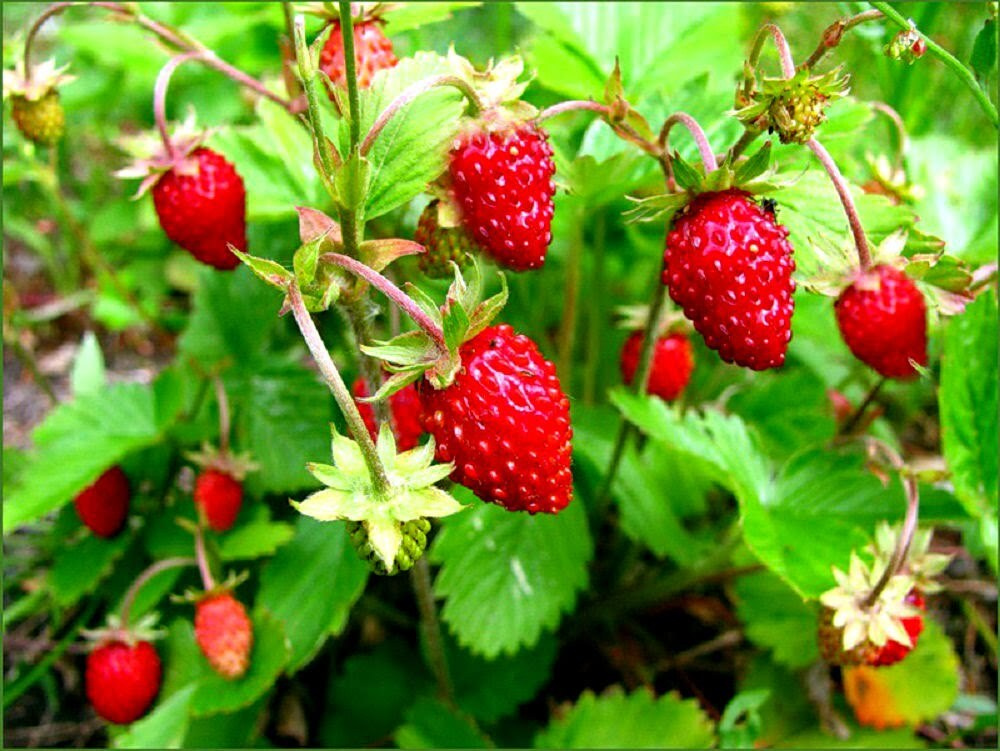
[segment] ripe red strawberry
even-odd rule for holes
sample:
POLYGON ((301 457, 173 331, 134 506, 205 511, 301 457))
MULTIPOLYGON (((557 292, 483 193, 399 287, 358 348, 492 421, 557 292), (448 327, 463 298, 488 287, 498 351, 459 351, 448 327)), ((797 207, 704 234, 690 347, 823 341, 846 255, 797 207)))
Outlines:
MULTIPOLYGON (((393 432, 396 438, 398 452, 415 448, 424 432, 420 419, 421 405, 416 393, 416 387, 410 384, 388 398, 393 424, 393 432)), ((373 440, 377 439, 377 434, 374 410, 371 404, 358 401, 357 406, 373 440)), ((363 378, 359 378, 353 384, 352 391, 355 398, 363 398, 369 395, 363 378)))
POLYGON ((758 370, 782 366, 790 337, 795 283, 791 277, 795 266, 786 228, 776 223, 774 216, 755 203, 746 192, 738 190, 701 193, 676 218, 667 239, 662 280, 668 286, 671 298, 682 308, 711 349, 717 350, 723 360, 758 370))
MULTIPOLYGON (((902 619, 902 624, 914 646, 911 647, 891 639, 882 647, 874 649, 867 657, 868 664, 875 666, 886 666, 898 662, 908 655, 916 646, 918 639, 924 628, 923 615, 918 615, 902 619)), ((922 611, 926 608, 923 596, 918 590, 914 589, 906 596, 905 601, 922 611)))
MULTIPOLYGON (((692 347, 687 337, 679 333, 659 337, 654 345, 653 358, 647 392, 667 401, 675 400, 682 393, 690 378, 694 365, 692 347)), ((626 340, 621 353, 621 369, 624 381, 628 384, 632 384, 638 365, 644 339, 642 331, 635 331, 626 340)))
POLYGON ((230 243, 241 251, 246 251, 246 198, 243 180, 229 162, 219 154, 207 148, 200 147, 162 175, 152 188, 154 204, 161 226, 168 237, 202 262, 221 270, 231 270, 240 264, 240 260, 227 248, 230 243))
POLYGON ((130 488, 128 478, 119 466, 114 466, 107 470, 91 485, 78 494, 73 501, 79 518, 94 534, 104 538, 111 538, 121 530, 126 520, 130 502, 130 488))
POLYGON ((475 243, 463 227, 441 227, 438 220, 439 200, 434 200, 428 204, 420 216, 414 237, 415 241, 424 246, 425 251, 417 256, 418 266, 423 273, 433 278, 444 278, 453 276, 452 262, 463 268, 470 262, 475 243))
POLYGON ((107 721, 118 724, 129 724, 144 715, 159 692, 162 673, 161 661, 153 645, 147 641, 138 641, 133 646, 119 640, 101 643, 88 655, 85 674, 86 695, 98 714, 107 721))
POLYGON ((923 366, 927 363, 926 307, 922 294, 906 274, 888 265, 879 265, 866 272, 858 271, 854 280, 841 294, 835 304, 836 317, 842 337, 854 356, 887 378, 909 379, 918 374, 911 361, 923 366))
MULTIPOLYGON (((354 47, 357 77, 359 88, 367 88, 378 71, 396 66, 398 60, 393 51, 393 46, 382 30, 382 23, 377 18, 353 24, 354 47)), ((331 24, 331 32, 320 54, 319 67, 336 85, 346 87, 346 76, 345 57, 340 22, 334 19, 331 24)))
MULTIPOLYGON (((833 610, 824 606, 820 612, 818 640, 821 655, 827 663, 844 666, 855 665, 886 666, 900 661, 915 648, 918 638, 923 629, 923 615, 902 618, 901 622, 912 642, 912 647, 891 639, 880 647, 870 642, 866 641, 845 652, 843 648, 843 637, 844 629, 833 625, 833 610)), ((914 589, 905 597, 905 602, 921 610, 925 608, 925 602, 920 592, 914 589)))
POLYGON ((570 471, 572 431, 569 416, 569 402, 562 390, 553 364, 543 358, 536 345, 528 337, 516 334, 509 325, 490 326, 460 347, 462 366, 451 386, 439 390, 423 379, 416 388, 423 408, 423 427, 435 437, 438 461, 456 463, 451 479, 471 489, 482 500, 499 504, 509 510, 554 513, 565 507, 572 498, 572 479, 570 471))
POLYGON ((197 602, 194 622, 196 639, 199 647, 214 670, 226 679, 235 679, 240 677, 248 670, 253 642, 252 624, 243 605, 229 591, 211 595, 197 602))
POLYGON ((493 131, 478 131, 467 134, 456 142, 450 161, 450 176, 455 197, 462 213, 463 224, 471 236, 497 263, 515 270, 537 269, 543 265, 551 237, 555 167, 546 132, 533 123, 524 123, 493 131))
POLYGON ((226 472, 219 469, 207 468, 199 474, 196 480, 194 494, 194 501, 203 512, 212 529, 220 532, 225 531, 232 527, 242 506, 243 496, 243 483, 226 472))

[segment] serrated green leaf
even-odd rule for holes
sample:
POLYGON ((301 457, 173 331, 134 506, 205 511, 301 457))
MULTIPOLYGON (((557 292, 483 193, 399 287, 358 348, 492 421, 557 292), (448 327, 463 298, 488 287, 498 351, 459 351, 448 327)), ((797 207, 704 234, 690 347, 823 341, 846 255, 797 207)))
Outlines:
POLYGON ((286 522, 269 521, 265 508, 261 507, 261 511, 255 519, 240 524, 219 539, 220 557, 223 561, 248 560, 271 555, 294 536, 294 527, 286 522))
POLYGON ((97 392, 104 386, 106 381, 104 357, 97 339, 93 332, 89 331, 84 336, 75 357, 70 376, 70 382, 73 394, 78 397, 92 394, 97 392))
POLYGON ((126 530, 108 541, 88 532, 74 544, 62 545, 57 550, 53 565, 48 574, 47 582, 56 603, 64 608, 73 604, 83 596, 94 591, 102 580, 111 573, 114 562, 124 553, 131 541, 131 537, 126 530))
POLYGON ((950 320, 945 331, 944 351, 941 360, 941 380, 938 392, 943 452, 951 472, 956 495, 971 514, 977 517, 997 507, 998 461, 997 378, 998 340, 996 295, 991 291, 984 293, 960 315, 950 320))
MULTIPOLYGON (((435 582, 435 592, 446 599, 441 615, 459 642, 474 652, 490 658, 503 653, 512 654, 522 647, 535 645, 543 630, 555 627, 563 613, 571 609, 578 593, 587 583, 587 565, 593 551, 582 504, 576 501, 557 515, 532 515, 509 512, 495 506, 482 504, 445 520, 430 552, 431 560, 443 564, 435 582)), ((462 502, 468 502, 461 492, 456 494, 462 502)))
POLYGON ((447 0, 437 2, 433 1, 407 4, 394 7, 387 19, 390 22, 387 31, 392 35, 418 28, 453 18, 453 11, 468 9, 480 6, 482 2, 447 0))
POLYGON ((358 557, 347 537, 345 525, 338 523, 324 524, 301 516, 295 526, 295 536, 279 550, 263 570, 257 601, 283 623, 291 648, 289 671, 294 672, 307 663, 316 653, 331 633, 338 633, 343 628, 351 608, 364 589, 369 569, 358 557))
POLYGON ((182 745, 190 720, 190 709, 197 687, 196 685, 188 685, 157 704, 148 715, 130 725, 126 732, 114 738, 113 746, 117 748, 147 749, 152 748, 178 748, 182 745))
POLYGON ((18 483, 4 497, 3 530, 7 531, 37 519, 73 499, 75 495, 93 482, 107 469, 133 451, 155 443, 176 416, 175 411, 158 411, 153 389, 141 384, 114 384, 94 393, 60 405, 50 413, 33 434, 36 450, 18 478, 18 483))
POLYGON ((260 279, 268 284, 286 292, 291 283, 295 280, 295 276, 282 266, 274 261, 269 259, 253 256, 242 252, 230 245, 230 250, 260 279))
POLYGON ((815 606, 805 603, 802 598, 776 576, 766 571, 738 578, 734 586, 738 615, 744 626, 748 638, 759 646, 773 650, 775 661, 793 668, 806 667, 819 658, 816 634, 818 624, 815 606))
POLYGON ((598 696, 589 691, 583 693, 571 709, 535 737, 535 748, 709 748, 714 745, 715 737, 713 724, 694 699, 682 700, 675 692, 656 698, 648 690, 639 690, 627 695, 617 686, 598 696))
POLYGON ((248 671, 239 679, 229 681, 213 671, 197 645, 191 620, 183 618, 172 621, 163 644, 165 673, 161 696, 167 698, 190 687, 195 688, 190 707, 192 716, 201 717, 231 712, 248 706, 273 688, 276 681, 288 662, 289 647, 280 621, 258 605, 251 615, 254 641, 248 671))
POLYGON ((490 744, 478 731, 470 719, 462 716, 461 712, 445 705, 439 700, 428 698, 420 698, 405 714, 406 721, 393 735, 398 747, 404 749, 451 748, 489 748, 490 744))

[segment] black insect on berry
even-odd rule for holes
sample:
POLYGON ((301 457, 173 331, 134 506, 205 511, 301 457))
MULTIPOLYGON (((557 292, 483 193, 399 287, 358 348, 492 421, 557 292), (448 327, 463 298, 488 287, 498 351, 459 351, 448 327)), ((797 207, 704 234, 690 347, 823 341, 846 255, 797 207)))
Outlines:
POLYGON ((766 198, 761 201, 761 207, 775 218, 777 218, 777 214, 778 208, 776 200, 771 198, 766 198))

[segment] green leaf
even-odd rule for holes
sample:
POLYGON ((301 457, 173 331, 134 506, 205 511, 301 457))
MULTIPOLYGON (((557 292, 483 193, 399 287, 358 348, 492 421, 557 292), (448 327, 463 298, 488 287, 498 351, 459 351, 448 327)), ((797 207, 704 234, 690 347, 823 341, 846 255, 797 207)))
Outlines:
MULTIPOLYGON (((452 87, 439 87, 422 94, 396 112, 375 141, 366 158, 371 168, 364 214, 365 221, 384 214, 416 197, 445 170, 448 149, 458 129, 459 118, 466 106, 463 96, 452 87)), ((402 59, 399 64, 376 75, 370 88, 361 92, 361 133, 367 132, 379 114, 402 92, 412 84, 432 76, 451 72, 446 58, 429 52, 418 52, 415 57, 402 59)), ((346 129, 346 124, 342 129, 342 145, 346 129)))
POLYGON ((47 582, 56 603, 62 607, 67 607, 78 601, 81 597, 94 591, 102 580, 111 573, 114 564, 126 550, 132 538, 126 530, 109 541, 87 532, 74 543, 64 544, 57 549, 52 567, 48 573, 47 582))
POLYGON ((345 659, 341 670, 331 677, 327 707, 319 732, 322 745, 326 747, 349 747, 358 748, 375 745, 403 723, 405 710, 414 703, 414 697, 433 691, 433 685, 417 652, 412 646, 397 639, 388 639, 369 652, 355 653, 345 659))
MULTIPOLYGON (((286 292, 295 279, 294 275, 275 261, 250 255, 242 252, 230 245, 230 250, 260 279, 268 284, 286 292)), ((298 260, 298 252, 294 258, 298 260)), ((306 282, 312 279, 308 278, 306 282)))
POLYGON ((263 697, 248 706, 237 711, 206 717, 195 717, 190 720, 183 744, 183 748, 248 748, 261 745, 259 742, 255 743, 262 729, 261 715, 266 708, 267 697, 263 697))
POLYGON ((751 180, 763 174, 769 166, 771 153, 771 141, 767 141, 754 155, 750 157, 736 170, 735 179, 737 183, 743 183, 751 180))
POLYGON ((535 748, 711 748, 715 741, 713 724, 694 699, 682 700, 675 692, 656 698, 647 690, 638 690, 628 696, 617 685, 598 697, 589 691, 584 692, 572 708, 535 737, 535 748))
POLYGON ((16 484, 4 498, 3 528, 5 532, 35 520, 73 499, 75 495, 95 481, 106 469, 122 460, 129 453, 157 442, 174 415, 158 411, 152 388, 138 384, 116 384, 56 407, 33 432, 36 449, 29 465, 23 469, 16 484))
POLYGON ((219 539, 220 557, 225 561, 248 560, 271 555, 294 536, 294 527, 286 522, 271 521, 266 506, 255 506, 250 513, 256 512, 253 519, 240 519, 240 524, 219 539))
POLYGON ((452 18, 452 11, 467 9, 481 6, 482 2, 468 2, 450 0, 446 1, 433 1, 403 4, 393 8, 387 16, 388 25, 387 30, 392 36, 400 33, 452 18))
POLYGON ((979 516, 997 507, 998 464, 997 371, 998 346, 997 303, 995 292, 985 292, 959 316, 950 319, 945 330, 938 398, 940 414, 943 452, 951 473, 956 495, 972 516, 979 516))
POLYGON ((775 661, 793 668, 806 667, 818 659, 818 649, 816 640, 817 616, 815 607, 803 602, 802 598, 776 576, 768 572, 763 572, 741 577, 735 582, 734 589, 738 616, 743 624, 748 638, 759 646, 773 650, 775 661))
POLYGON ((979 80, 985 78, 994 70, 997 58, 997 35, 998 27, 995 19, 987 19, 976 37, 970 59, 970 64, 979 80))
POLYGON ((189 685, 158 703, 150 713, 130 726, 126 732, 114 738, 113 747, 138 749, 157 748, 180 748, 190 721, 190 708, 197 686, 189 685))
POLYGON ((727 705, 719 722, 720 748, 749 748, 754 747, 760 733, 761 720, 759 710, 769 697, 771 693, 765 689, 738 693, 727 705))
POLYGON ((435 699, 423 698, 417 700, 406 714, 406 723, 397 730, 394 737, 398 747, 403 749, 452 748, 462 749, 489 748, 490 744, 477 730, 469 719, 435 699))
MULTIPOLYGON (((509 512, 496 506, 483 504, 445 520, 430 552, 431 560, 443 564, 434 586, 437 594, 445 598, 442 616, 459 643, 476 653, 492 658, 501 653, 512 654, 522 647, 535 645, 544 630, 554 628, 563 613, 572 609, 577 593, 587 584, 587 565, 592 554, 592 545, 582 504, 578 500, 556 515, 532 515, 509 512)), ((467 502, 460 493, 455 493, 461 502, 467 502)))
POLYGON ((806 749, 893 749, 926 748, 927 744, 909 728, 880 731, 862 728, 848 724, 850 735, 845 739, 838 738, 822 729, 810 729, 787 738, 777 745, 778 748, 806 749))
POLYGON ((248 671, 239 679, 227 680, 213 671, 197 645, 192 624, 189 618, 177 619, 171 624, 165 643, 165 672, 161 696, 168 697, 189 687, 195 688, 190 710, 193 716, 207 716, 235 711, 248 706, 272 689, 288 660, 289 648, 281 623, 272 615, 258 606, 251 615, 254 639, 248 671))
POLYGON ((491 723, 514 712, 521 704, 532 699, 549 678, 549 673, 556 655, 557 646, 555 638, 545 634, 534 647, 521 650, 511 656, 499 656, 491 660, 475 655, 460 647, 448 637, 446 644, 450 672, 458 705, 464 711, 487 723, 491 723))
POLYGON ((283 623, 291 648, 289 671, 294 672, 311 660, 330 634, 339 633, 346 623, 350 609, 361 594, 367 580, 368 568, 358 557, 348 539, 345 525, 340 523, 321 523, 301 516, 296 524, 294 538, 281 548, 262 571, 257 601, 283 623))
POLYGON ((98 341, 93 332, 88 331, 84 336, 75 358, 70 376, 70 382, 73 394, 77 397, 88 395, 98 392, 105 385, 106 379, 104 358, 98 341))

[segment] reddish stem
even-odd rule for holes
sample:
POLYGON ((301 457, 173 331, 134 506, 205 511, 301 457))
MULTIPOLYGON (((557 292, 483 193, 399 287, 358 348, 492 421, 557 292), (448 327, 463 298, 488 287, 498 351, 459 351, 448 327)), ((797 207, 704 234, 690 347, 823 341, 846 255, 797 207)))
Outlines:
POLYGON ((536 122, 540 122, 563 113, 573 111, 593 111, 606 117, 610 117, 610 108, 606 106, 593 101, 585 100, 569 100, 553 105, 541 111, 535 118, 536 122))
POLYGON ((154 87, 154 118, 166 151, 172 162, 176 157, 176 152, 169 135, 165 110, 165 102, 170 80, 175 70, 182 64, 187 61, 203 55, 201 51, 190 51, 176 55, 165 64, 158 74, 154 87))
POLYGON ((175 557, 161 560, 152 564, 139 575, 130 586, 123 599, 120 614, 120 622, 123 629, 127 628, 129 620, 130 610, 139 591, 148 581, 161 572, 176 567, 196 565, 196 558, 175 557))
POLYGON ((845 32, 861 23, 882 18, 884 14, 879 10, 868 10, 846 19, 839 19, 824 30, 817 48, 806 61, 799 65, 799 69, 811 69, 833 48, 839 45, 845 32))
POLYGON ((197 563, 202 580, 203 585, 206 591, 214 590, 215 584, 208 560, 204 540, 203 523, 200 518, 195 533, 195 551, 197 563))
POLYGON ((702 163, 707 174, 717 169, 718 165, 715 154, 704 131, 696 120, 688 114, 678 111, 667 118, 660 131, 658 143, 665 156, 669 133, 675 124, 680 124, 688 130, 696 142, 702 163))
POLYGON ((871 265, 871 254, 865 233, 847 182, 834 161, 830 155, 817 139, 813 138, 807 142, 808 147, 812 150, 826 170, 836 190, 848 219, 857 251, 861 270, 867 270, 871 265))
POLYGON ((325 253, 320 256, 320 260, 332 263, 351 272, 365 280, 388 297, 398 306, 425 332, 430 336, 443 352, 447 352, 447 347, 442 330, 413 300, 387 278, 381 274, 355 259, 345 255, 336 253, 325 253))

